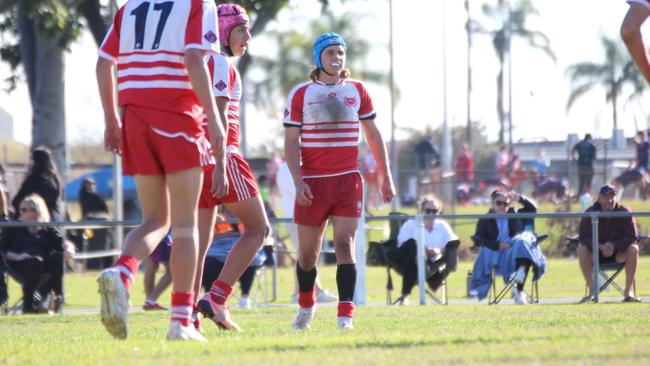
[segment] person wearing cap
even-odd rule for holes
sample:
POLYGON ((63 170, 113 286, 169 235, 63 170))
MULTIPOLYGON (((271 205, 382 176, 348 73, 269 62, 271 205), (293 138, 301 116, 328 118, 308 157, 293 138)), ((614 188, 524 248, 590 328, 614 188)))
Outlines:
POLYGON ((376 162, 381 181, 380 193, 385 203, 391 202, 395 194, 384 141, 375 123, 376 115, 370 95, 362 82, 351 79, 349 71, 345 69, 347 45, 341 36, 331 31, 320 35, 314 42, 312 55, 315 67, 310 76, 311 81, 302 83, 293 88, 289 94, 284 112, 285 142, 285 156, 295 186, 296 198, 294 221, 298 225, 299 243, 298 261, 296 270, 299 284, 298 301, 300 308, 293 324, 294 330, 308 328, 315 312, 315 295, 314 286, 317 273, 316 264, 327 222, 331 219, 334 233, 334 244, 337 260, 337 284, 339 292, 338 317, 338 328, 351 330, 354 305, 353 300, 356 281, 356 268, 354 260, 355 233, 363 208, 363 184, 358 165, 360 126, 363 130, 376 162))
POLYGON ((475 233, 472 238, 480 251, 474 264, 470 285, 470 294, 477 296, 480 301, 487 296, 492 278, 492 270, 495 269, 497 275, 501 275, 506 283, 514 277, 516 291, 514 299, 516 305, 524 305, 528 303, 528 299, 524 289, 525 282, 532 267, 533 271, 533 280, 537 281, 545 274, 546 264, 546 259, 537 244, 537 238, 534 232, 534 219, 526 218, 498 218, 490 217, 491 214, 518 213, 537 213, 537 207, 535 203, 519 193, 500 190, 494 190, 491 195, 491 207, 487 216, 478 220, 475 233), (515 202, 520 203, 523 207, 516 211, 511 205, 515 202))
MULTIPOLYGON (((623 217, 600 217, 598 221, 599 263, 625 263, 625 269, 626 277, 623 302, 640 302, 640 298, 636 297, 631 291, 637 268, 639 252, 636 221, 632 215, 623 217)), ((594 296, 592 292, 593 283, 592 254, 592 230, 590 217, 583 217, 580 222, 579 229, 579 245, 577 251, 581 270, 590 293, 579 302, 587 302, 593 300, 594 296)), ((630 210, 618 203, 615 188, 609 185, 600 187, 598 199, 586 212, 630 212, 630 210)))
POLYGON ((227 134, 225 159, 214 166, 208 168, 204 176, 203 187, 199 201, 199 252, 197 270, 194 286, 195 293, 200 293, 205 259, 212 243, 218 205, 223 204, 227 210, 240 220, 245 229, 230 251, 218 276, 212 283, 209 290, 198 300, 193 316, 193 322, 197 330, 201 328, 197 311, 213 321, 219 328, 231 331, 241 331, 240 327, 232 320, 226 303, 231 295, 234 285, 242 275, 258 252, 270 233, 270 226, 256 180, 248 163, 239 151, 240 129, 239 121, 240 103, 243 93, 243 83, 232 58, 242 56, 246 53, 250 39, 250 21, 245 9, 237 4, 218 4, 219 36, 222 49, 221 54, 210 55, 208 62, 217 109, 227 134), (226 195, 214 195, 212 188, 216 185, 226 184, 227 190, 226 195))

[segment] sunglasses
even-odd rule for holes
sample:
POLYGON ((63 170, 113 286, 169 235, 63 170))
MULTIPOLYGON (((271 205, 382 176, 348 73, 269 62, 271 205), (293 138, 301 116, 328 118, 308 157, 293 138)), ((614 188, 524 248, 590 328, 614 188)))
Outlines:
POLYGON ((494 201, 495 205, 499 206, 503 206, 505 207, 509 205, 509 202, 505 201, 501 201, 497 200, 498 201, 494 201))
POLYGON ((425 209, 422 211, 426 214, 438 214, 439 212, 439 210, 437 209, 425 209))

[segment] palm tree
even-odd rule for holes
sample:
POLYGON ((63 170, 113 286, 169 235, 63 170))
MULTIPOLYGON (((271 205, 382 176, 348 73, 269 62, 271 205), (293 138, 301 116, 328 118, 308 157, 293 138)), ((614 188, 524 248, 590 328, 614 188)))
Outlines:
POLYGON ((526 41, 529 46, 540 49, 552 59, 555 61, 555 56, 550 47, 550 43, 548 38, 544 33, 527 29, 526 22, 528 17, 540 15, 533 5, 531 0, 520 0, 511 7, 509 0, 499 0, 495 6, 485 4, 481 7, 484 14, 495 22, 495 27, 488 29, 476 22, 472 22, 473 31, 489 35, 492 40, 492 44, 499 61, 499 71, 497 75, 497 113, 500 124, 499 139, 499 143, 503 144, 505 140, 505 128, 504 128, 506 116, 504 109, 503 93, 504 89, 504 65, 506 57, 510 55, 510 42, 513 37, 518 37, 526 41))
POLYGON ((605 60, 601 63, 589 61, 572 65, 567 68, 568 75, 574 85, 568 99, 566 107, 567 112, 577 99, 598 85, 604 87, 606 91, 606 101, 612 103, 612 113, 614 129, 618 129, 618 121, 617 110, 619 98, 623 93, 623 89, 627 84, 632 87, 633 91, 627 99, 630 100, 641 95, 646 87, 645 81, 620 41, 601 36, 601 41, 605 51, 605 60))

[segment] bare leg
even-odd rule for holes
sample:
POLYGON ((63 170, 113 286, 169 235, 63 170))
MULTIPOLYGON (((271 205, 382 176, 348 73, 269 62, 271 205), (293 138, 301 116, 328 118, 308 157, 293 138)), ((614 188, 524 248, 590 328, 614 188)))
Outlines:
POLYGON ((624 251, 618 254, 616 259, 618 263, 625 262, 625 268, 626 278, 624 294, 626 296, 636 296, 631 292, 634 281, 638 262, 639 251, 638 244, 632 244, 624 251))
POLYGON ((264 210, 263 204, 259 195, 240 202, 225 204, 226 208, 236 216, 238 217, 246 229, 243 234, 235 244, 228 256, 218 279, 230 286, 236 282, 250 263, 270 233, 270 226, 264 210))
POLYGON ((202 184, 202 169, 198 167, 166 175, 170 193, 170 212, 173 236, 173 243, 170 264, 174 292, 193 292, 198 254, 198 219, 197 206, 202 184))
MULTIPOLYGON (((291 224, 286 224, 286 229, 290 237, 296 248, 297 252, 299 252, 299 246, 298 231, 297 224, 293 223, 289 223, 291 224)), ((318 276, 317 276, 315 284, 315 289, 317 293, 322 289, 318 276)), ((297 294, 298 290, 298 284, 297 277, 294 273, 294 294, 297 294)))
POLYGON ((158 269, 158 264, 153 261, 149 258, 145 259, 146 263, 146 267, 143 278, 144 282, 144 287, 145 295, 146 299, 149 299, 152 292, 155 286, 155 279, 156 273, 158 269))
POLYGON ((327 222, 326 220, 320 227, 315 227, 303 225, 298 225, 298 235, 300 244, 298 248, 298 264, 303 271, 308 271, 315 267, 321 248, 324 233, 327 222))
POLYGON ((147 300, 152 300, 156 301, 159 297, 169 286, 172 282, 172 278, 170 270, 168 265, 164 265, 165 270, 164 274, 160 278, 150 293, 147 297, 147 300))
POLYGON ((583 245, 578 245, 577 251, 580 267, 587 286, 590 294, 592 294, 593 282, 593 274, 592 253, 583 245))
POLYGON ((217 207, 208 209, 200 208, 198 212, 199 242, 198 256, 196 272, 194 283, 194 303, 198 302, 198 297, 201 292, 201 287, 204 265, 207 252, 212 242, 214 234, 213 228, 215 224, 217 212, 217 207))
POLYGON ((357 218, 343 217, 336 217, 332 217, 332 225, 334 229, 334 244, 337 261, 337 264, 351 264, 355 263, 354 254, 356 232, 359 220, 357 218))
POLYGON ((141 261, 148 257, 168 232, 170 223, 169 218, 169 195, 167 189, 165 176, 148 176, 136 175, 135 179, 138 196, 141 205, 142 213, 142 223, 128 233, 123 246, 122 255, 135 257, 137 260, 141 261))

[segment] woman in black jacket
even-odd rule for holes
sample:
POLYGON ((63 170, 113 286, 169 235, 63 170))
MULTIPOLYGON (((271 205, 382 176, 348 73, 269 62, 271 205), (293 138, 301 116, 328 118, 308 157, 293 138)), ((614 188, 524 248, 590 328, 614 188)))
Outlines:
POLYGON ((545 259, 536 244, 536 239, 535 235, 524 238, 517 236, 525 231, 534 232, 534 218, 498 218, 490 217, 491 214, 500 213, 515 213, 515 209, 509 206, 516 201, 523 206, 516 213, 534 213, 538 210, 535 204, 525 197, 514 192, 496 190, 491 193, 491 207, 487 215, 478 221, 473 239, 477 247, 482 247, 474 267, 472 281, 472 289, 484 288, 478 291, 479 299, 483 294, 487 293, 484 280, 485 274, 490 272, 492 268, 486 268, 488 264, 498 265, 499 274, 508 279, 513 274, 517 291, 515 298, 515 304, 527 304, 527 299, 524 290, 524 284, 531 266, 535 266, 537 276, 542 274, 545 263, 545 259))
MULTIPOLYGON (((53 226, 42 226, 18 227, 5 228, 0 239, 0 247, 8 263, 22 279, 23 299, 23 313, 31 313, 36 312, 33 301, 35 292, 40 284, 42 289, 53 290, 55 303, 60 304, 62 300, 62 289, 64 250, 64 239, 60 232, 53 226), (50 274, 46 283, 40 283, 44 274, 50 274)), ((50 217, 44 200, 35 193, 24 198, 19 205, 19 221, 49 222, 50 217)), ((42 293, 43 298, 46 293, 42 293)))
POLYGON ((62 195, 62 188, 60 179, 50 153, 45 147, 37 147, 32 152, 32 165, 29 172, 12 201, 12 205, 17 216, 19 205, 24 198, 30 194, 35 193, 42 197, 45 200, 51 219, 57 221, 62 219, 61 199, 62 195))

